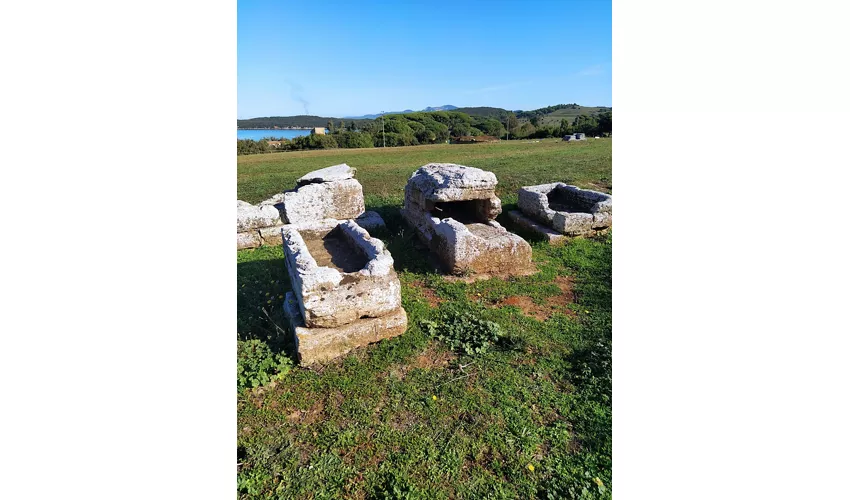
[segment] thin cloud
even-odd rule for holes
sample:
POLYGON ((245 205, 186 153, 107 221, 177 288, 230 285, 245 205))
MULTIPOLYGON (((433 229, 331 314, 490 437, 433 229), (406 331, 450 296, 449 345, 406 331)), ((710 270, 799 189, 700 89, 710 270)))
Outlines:
POLYGON ((604 66, 601 64, 591 66, 587 67, 581 70, 576 73, 577 76, 594 76, 602 74, 604 70, 604 66))

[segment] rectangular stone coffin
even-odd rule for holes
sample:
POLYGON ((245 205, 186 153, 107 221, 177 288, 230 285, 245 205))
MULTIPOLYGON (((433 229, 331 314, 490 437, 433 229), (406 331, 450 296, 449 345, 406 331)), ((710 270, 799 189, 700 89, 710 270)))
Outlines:
POLYGON ((553 183, 522 187, 518 193, 518 205, 523 214, 563 234, 572 236, 590 234, 595 231, 610 227, 612 220, 612 197, 607 194, 561 183, 553 183))
POLYGON ((402 215, 413 226, 421 240, 436 254, 445 272, 455 274, 524 275, 534 271, 529 244, 519 236, 509 232, 494 220, 501 212, 501 202, 495 194, 496 177, 493 173, 461 165, 433 163, 423 166, 412 175, 405 189, 405 198, 402 215))
POLYGON ((393 268, 393 259, 380 240, 371 237, 368 232, 351 220, 343 221, 329 219, 307 224, 296 224, 284 225, 282 231, 286 266, 291 279, 294 293, 305 327, 312 328, 333 328, 351 323, 361 318, 378 318, 398 309, 401 303, 400 284, 393 268))

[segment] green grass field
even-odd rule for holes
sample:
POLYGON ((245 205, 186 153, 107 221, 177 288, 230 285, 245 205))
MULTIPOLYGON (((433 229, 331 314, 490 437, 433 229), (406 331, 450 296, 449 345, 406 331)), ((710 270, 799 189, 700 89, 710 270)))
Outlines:
MULTIPOLYGON (((531 240, 538 274, 510 280, 493 279, 469 284, 445 279, 429 266, 425 251, 398 215, 405 181, 416 168, 429 162, 453 162, 495 171, 505 211, 514 207, 517 186, 558 181, 611 192, 611 140, 570 143, 551 141, 474 145, 442 145, 399 148, 305 152, 246 156, 238 158, 238 197, 252 203, 294 185, 294 180, 308 171, 344 162, 358 169, 357 177, 364 186, 367 207, 383 214, 389 229, 375 235, 387 242, 402 284, 402 301, 410 322, 407 332, 311 370, 294 367, 276 380, 238 393, 238 495, 245 498, 611 498, 611 236, 574 240, 555 246, 531 240), (436 324, 454 310, 497 324, 501 339, 482 354, 466 355, 431 336, 425 322, 436 324)), ((280 247, 268 247, 237 252, 238 340, 258 339, 277 353, 292 355, 292 341, 280 331, 282 297, 290 288, 280 247)), ((503 226, 514 228, 501 216, 503 226)))

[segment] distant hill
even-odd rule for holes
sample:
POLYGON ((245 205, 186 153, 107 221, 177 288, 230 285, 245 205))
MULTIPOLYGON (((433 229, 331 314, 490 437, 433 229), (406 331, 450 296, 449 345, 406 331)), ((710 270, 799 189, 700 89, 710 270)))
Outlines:
MULTIPOLYGON (((428 107, 419 111, 425 112, 444 111, 457 110, 458 108, 452 105, 443 105, 445 106, 432 107, 428 107)), ((360 116, 350 117, 343 117, 349 119, 374 119, 378 118, 383 114, 379 113, 377 114, 369 114, 360 116)), ((416 112, 414 110, 408 109, 403 111, 396 111, 384 112, 383 115, 398 114, 404 114, 416 112)))
MULTIPOLYGON (((503 108, 491 107, 458 107, 451 105, 425 108, 422 112, 447 111, 454 111, 464 113, 474 117, 493 118, 503 121, 510 112, 515 113, 520 124, 524 123, 536 117, 541 125, 556 125, 564 118, 571 124, 580 114, 593 115, 602 112, 611 111, 611 107, 583 106, 574 104, 562 104, 526 111, 519 110, 511 111, 503 108)), ((325 117, 310 115, 301 115, 285 117, 264 117, 241 120, 237 120, 237 126, 241 129, 276 129, 324 127, 330 120, 337 124, 341 120, 354 122, 360 124, 379 118, 381 114, 372 114, 355 117, 325 117)), ((408 109, 403 111, 386 112, 385 115, 413 113, 413 110, 408 109)))
POLYGON ((450 111, 459 109, 455 106, 451 105, 443 105, 445 106, 433 107, 427 107, 423 110, 421 110, 425 112, 444 111, 450 111))
POLYGON ((468 114, 471 116, 477 116, 489 118, 497 118, 506 116, 509 112, 508 110, 502 108, 490 107, 460 107, 453 110, 456 111, 468 114))
POLYGON ((534 110, 517 112, 517 116, 520 121, 527 121, 536 116, 542 125, 552 125, 558 123, 563 119, 567 119, 569 123, 572 123, 576 117, 583 114, 591 116, 601 112, 612 111, 611 107, 583 106, 574 103, 572 104, 562 104, 534 110))
MULTIPOLYGON (((355 119, 353 120, 362 119, 374 119, 378 118, 383 115, 379 113, 380 114, 371 114, 353 117, 343 117, 346 119, 355 119)), ((400 114, 413 113, 414 111, 409 109, 402 111, 396 111, 386 112, 382 114, 384 115, 400 114)))
MULTIPOLYGON (((556 105, 527 111, 518 110, 512 111, 517 117, 519 122, 522 123, 529 121, 532 117, 537 117, 540 123, 546 125, 551 125, 559 123, 563 119, 567 119, 571 124, 580 114, 593 115, 600 112, 611 111, 612 108, 608 107, 583 106, 576 104, 560 104, 556 105)), ((510 111, 502 108, 490 107, 462 107, 454 110, 474 116, 503 120, 510 111)))

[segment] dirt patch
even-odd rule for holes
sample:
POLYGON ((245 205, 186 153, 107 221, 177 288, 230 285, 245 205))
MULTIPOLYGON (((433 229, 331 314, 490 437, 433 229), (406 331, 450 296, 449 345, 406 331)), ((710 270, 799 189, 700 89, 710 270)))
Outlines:
POLYGON ((412 286, 420 290, 420 292, 425 299, 429 306, 434 307, 438 307, 444 300, 438 297, 435 291, 425 285, 425 283, 420 280, 415 281, 411 282, 411 286, 412 286))
POLYGON ((314 423, 319 420, 323 413, 324 409, 324 403, 322 400, 318 400, 312 405, 310 409, 303 413, 302 412, 301 423, 308 424, 314 423))
POLYGON ((421 420, 416 414, 406 410, 402 410, 393 414, 388 423, 390 427, 397 431, 402 431, 406 430, 413 425, 421 421, 421 420))
POLYGON ((409 363, 392 365, 382 377, 388 376, 400 380, 404 379, 408 372, 412 369, 417 368, 426 370, 447 368, 451 362, 457 359, 457 355, 450 351, 438 351, 432 342, 423 352, 411 359, 409 363))
POLYGON ((531 298, 523 296, 511 296, 501 300, 495 304, 495 307, 510 306, 518 307, 524 315, 531 317, 539 321, 544 321, 557 312, 571 316, 575 316, 575 313, 566 306, 575 302, 575 295, 573 291, 573 283, 572 278, 565 276, 559 276, 555 278, 554 283, 561 291, 561 293, 547 298, 544 304, 536 304, 531 298))
POLYGON ((411 363, 411 367, 424 369, 445 368, 452 361, 458 358, 452 351, 438 351, 433 344, 432 344, 411 363))

